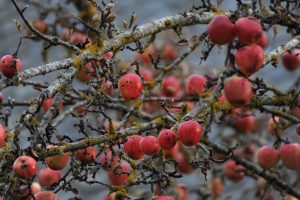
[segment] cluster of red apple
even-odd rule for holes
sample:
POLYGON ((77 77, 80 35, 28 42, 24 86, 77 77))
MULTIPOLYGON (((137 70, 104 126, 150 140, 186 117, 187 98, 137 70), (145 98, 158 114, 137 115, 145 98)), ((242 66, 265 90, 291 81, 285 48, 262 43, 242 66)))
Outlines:
MULTIPOLYGON (((237 37, 240 43, 245 46, 238 49, 235 55, 235 62, 239 69, 244 75, 249 76, 256 72, 260 69, 263 64, 264 58, 264 54, 262 48, 266 48, 268 45, 268 41, 267 34, 264 32, 260 23, 256 18, 252 17, 244 17, 239 19, 233 24, 227 16, 221 15, 216 17, 209 23, 208 28, 208 32, 210 40, 214 43, 219 45, 223 45, 232 42, 235 37, 237 37)), ((282 57, 282 61, 285 68, 290 71, 293 71, 300 68, 300 49, 293 49, 284 53, 282 57)))
MULTIPOLYGON (((268 40, 266 34, 263 30, 261 25, 258 20, 253 17, 246 17, 238 19, 234 24, 225 15, 221 15, 214 18, 208 25, 208 33, 210 38, 213 43, 221 45, 232 42, 235 37, 238 37, 240 43, 245 46, 238 49, 235 55, 235 62, 240 71, 247 77, 258 71, 261 67, 263 65, 264 55, 262 48, 268 47, 268 40)), ((235 76, 225 81, 224 92, 226 98, 220 98, 221 101, 227 100, 232 106, 237 107, 245 106, 250 102, 253 95, 252 84, 245 78, 235 76)), ((293 71, 300 68, 300 49, 293 49, 284 53, 282 57, 283 66, 290 71, 293 71)), ((241 123, 244 124, 253 124, 253 116, 250 115, 245 118, 249 123, 241 123)), ((250 126, 240 126, 245 132, 250 131, 250 126)), ((299 108, 294 108, 294 113, 299 116, 299 108)), ((271 127, 274 120, 270 120, 269 127, 271 127)), ((238 109, 238 113, 242 112, 238 109)), ((234 121, 236 121, 235 117, 234 121)))
MULTIPOLYGON (((285 144, 281 146, 279 150, 276 149, 270 146, 266 146, 260 147, 257 151, 257 162, 263 169, 268 170, 275 167, 281 159, 285 167, 292 170, 299 170, 300 168, 299 162, 300 156, 300 144, 296 143, 291 143, 293 144, 285 144)), ((243 179, 245 170, 246 170, 243 166, 238 164, 233 160, 230 160, 225 163, 223 167, 224 171, 224 174, 231 180, 237 182, 243 179)))

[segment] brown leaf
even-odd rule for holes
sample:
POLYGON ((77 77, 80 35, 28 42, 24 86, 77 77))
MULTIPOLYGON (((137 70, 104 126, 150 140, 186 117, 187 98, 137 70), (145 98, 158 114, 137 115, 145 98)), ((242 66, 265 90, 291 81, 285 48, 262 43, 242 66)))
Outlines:
POLYGON ((22 30, 22 26, 20 22, 17 20, 15 19, 13 20, 16 26, 17 29, 21 34, 22 30))

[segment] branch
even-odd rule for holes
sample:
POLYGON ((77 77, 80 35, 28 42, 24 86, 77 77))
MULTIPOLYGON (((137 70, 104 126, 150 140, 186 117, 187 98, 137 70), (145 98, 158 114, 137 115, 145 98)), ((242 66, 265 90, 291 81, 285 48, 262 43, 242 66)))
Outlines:
POLYGON ((288 193, 289 194, 298 198, 300 198, 300 192, 295 189, 287 184, 287 183, 281 180, 275 176, 253 164, 252 163, 245 160, 232 153, 232 150, 229 149, 213 143, 210 141, 206 140, 202 140, 201 142, 206 145, 210 147, 216 151, 225 155, 229 155, 232 154, 231 158, 232 159, 236 161, 237 163, 242 165, 247 169, 256 174, 262 177, 267 180, 269 184, 273 185, 274 189, 279 188, 283 191, 288 193))

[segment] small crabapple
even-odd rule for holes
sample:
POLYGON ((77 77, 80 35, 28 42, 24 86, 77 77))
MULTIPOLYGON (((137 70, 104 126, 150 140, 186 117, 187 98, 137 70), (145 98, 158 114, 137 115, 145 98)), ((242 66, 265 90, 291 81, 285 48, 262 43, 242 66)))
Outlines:
POLYGON ((255 44, 251 44, 251 45, 246 46, 238 49, 235 55, 235 60, 236 64, 241 72, 247 76, 249 76, 256 72, 260 69, 263 64, 264 58, 264 53, 262 49, 259 45, 255 44))
POLYGON ((233 114, 232 112, 230 120, 232 124, 239 132, 248 133, 252 131, 256 128, 256 119, 254 115, 249 111, 238 108, 234 109, 233 110, 233 114))
POLYGON ((153 75, 153 74, 150 70, 146 69, 142 69, 141 71, 140 69, 140 73, 144 80, 144 81, 148 82, 152 82, 154 80, 153 75))
POLYGON ((108 60, 111 60, 113 56, 113 52, 109 51, 111 52, 104 53, 106 54, 101 55, 101 58, 108 60))
POLYGON ((36 172, 37 172, 38 166, 36 160, 31 157, 27 156, 19 156, 15 161, 13 165, 13 171, 19 178, 26 179, 30 179, 35 176, 36 172))
POLYGON ((124 151, 128 156, 129 157, 135 160, 138 160, 142 158, 144 154, 144 153, 140 148, 139 144, 143 137, 139 135, 132 135, 127 138, 127 140, 124 145, 124 151))
POLYGON ((279 153, 280 152, 272 147, 266 146, 264 146, 260 148, 257 153, 257 161, 260 166, 264 169, 268 169, 272 168, 276 166, 280 158, 279 153))
POLYGON ((151 44, 150 46, 149 44, 149 47, 145 49, 143 53, 139 53, 138 56, 139 60, 143 62, 142 63, 146 65, 150 65, 152 62, 151 57, 154 58, 158 55, 157 50, 155 46, 151 44))
POLYGON ((229 160, 223 164, 223 170, 226 176, 231 180, 235 182, 238 182, 242 180, 244 176, 243 169, 244 171, 244 167, 243 166, 238 164, 233 160, 229 160))
POLYGON ((296 107, 292 109, 292 111, 293 115, 294 115, 300 118, 300 108, 298 107, 296 107))
POLYGON ((79 80, 79 81, 84 83, 89 81, 92 80, 93 77, 95 73, 94 65, 94 61, 90 61, 86 63, 80 70, 76 75, 76 79, 79 80))
POLYGON ((3 125, 0 124, 0 148, 4 146, 5 145, 6 135, 5 129, 3 125))
POLYGON ((112 152, 111 150, 107 150, 107 152, 102 152, 99 157, 99 163, 105 168, 106 168, 111 165, 111 164, 113 160, 112 152))
POLYGON ((158 154, 161 148, 159 144, 159 142, 158 138, 157 138, 153 136, 147 136, 143 138, 140 141, 139 146, 142 151, 147 155, 154 156, 152 155, 158 154))
POLYGON ((241 107, 246 105, 250 102, 253 95, 251 83, 246 79, 242 77, 233 76, 225 81, 224 89, 224 93, 226 97, 226 98, 231 105, 235 107, 241 107))
POLYGON ((296 127, 296 131, 299 136, 300 136, 300 123, 298 123, 296 127))
POLYGON ((297 143, 292 143, 290 144, 284 144, 280 147, 279 151, 280 155, 280 157, 284 165, 289 169, 295 170, 299 170, 300 168, 300 145, 297 143))
POLYGON ((197 121, 191 120, 187 120, 189 121, 181 122, 179 125, 177 130, 177 134, 179 139, 184 145, 189 146, 193 146, 197 144, 200 140, 202 135, 202 127, 197 121))
MULTIPOLYGON (((67 165, 69 161, 70 156, 69 153, 63 153, 63 155, 58 155, 50 156, 45 158, 45 162, 50 169, 55 170, 60 170, 64 169, 67 165)), ((48 149, 55 148, 55 146, 50 145, 49 144, 48 149)))
POLYGON ((162 54, 167 60, 171 60, 171 61, 176 59, 177 55, 176 48, 173 44, 169 43, 168 43, 163 46, 163 50, 162 54))
POLYGON ((75 32, 70 36, 69 41, 70 43, 75 45, 79 44, 83 44, 87 43, 87 44, 91 42, 92 41, 90 37, 86 36, 79 32, 75 32))
POLYGON ((178 184, 176 185, 176 189, 178 196, 178 200, 188 200, 188 191, 187 187, 182 184, 178 184))
POLYGON ((168 150, 164 150, 163 153, 165 159, 169 159, 177 157, 176 156, 179 151, 179 143, 177 142, 174 147, 168 150))
POLYGON ((111 193, 106 195, 105 196, 105 200, 115 200, 116 193, 111 193))
POLYGON ((44 186, 52 186, 53 184, 58 183, 61 178, 61 171, 57 170, 53 170, 49 168, 42 168, 44 169, 40 170, 38 177, 39 177, 39 182, 44 186))
POLYGON ((211 182, 211 196, 214 198, 218 197, 223 192, 224 188, 224 183, 221 178, 217 177, 215 178, 213 178, 211 182))
POLYGON ((121 167, 117 167, 118 163, 119 163, 118 159, 114 159, 114 160, 112 163, 112 167, 116 167, 113 171, 109 170, 108 173, 108 177, 111 183, 114 185, 120 186, 125 184, 127 182, 130 172, 131 174, 132 169, 130 165, 126 162, 125 161, 121 161, 120 166, 121 167))
POLYGON ((261 46, 261 48, 265 49, 265 47, 266 49, 269 43, 268 37, 266 32, 263 32, 263 34, 261 36, 256 42, 257 45, 261 46))
POLYGON ((48 191, 42 191, 34 195, 35 199, 36 200, 60 200, 60 199, 55 193, 48 191))
MULTIPOLYGON (((0 106, 2 104, 4 99, 4 95, 0 92, 0 106)), ((299 103, 299 105, 300 105, 300 104, 299 103)))
POLYGON ((180 91, 180 82, 176 77, 172 76, 169 76, 165 77, 162 81, 162 91, 165 96, 170 97, 174 97, 178 95, 180 91))
POLYGON ((223 15, 220 15, 213 18, 208 25, 208 29, 207 30, 209 38, 213 43, 217 44, 222 45, 232 42, 235 36, 235 25, 231 22, 227 16, 223 15))
MULTIPOLYGON (((33 20, 32 23, 32 25, 35 29, 44 34, 47 34, 48 30, 48 26, 44 21, 40 20, 33 20)), ((32 31, 28 30, 28 33, 31 34, 31 32, 32 31)))
POLYGON ((124 99, 128 100, 132 100, 136 99, 140 97, 142 92, 143 86, 141 78, 136 74, 134 73, 131 73, 124 75, 119 79, 118 84, 118 88, 121 95, 124 99))
POLYGON ((249 44, 257 42, 260 38, 263 33, 263 31, 262 27, 260 23, 256 18, 252 17, 245 17, 238 19, 235 23, 235 31, 236 35, 241 43, 244 44, 249 44))
POLYGON ((287 52, 283 53, 282 58, 283 66, 289 71, 294 71, 300 67, 300 49, 294 49, 290 51, 285 51, 287 52))
POLYGON ((191 165, 186 157, 186 155, 184 155, 180 152, 178 152, 175 157, 175 159, 178 163, 178 171, 185 174, 189 174, 193 172, 194 171, 194 167, 191 165))
POLYGON ((283 120, 280 118, 276 116, 275 117, 271 117, 268 122, 268 132, 272 135, 276 136, 277 135, 282 135, 284 133, 285 129, 283 125, 283 120))
POLYGON ((97 151, 96 150, 93 146, 90 146, 84 149, 80 149, 76 150, 75 154, 75 158, 81 162, 84 163, 90 163, 95 161, 97 155, 97 151))
POLYGON ((37 182, 33 182, 31 185, 31 190, 32 194, 35 194, 41 191, 41 185, 38 183, 37 182))
POLYGON ((177 140, 177 136, 175 132, 169 129, 166 129, 162 130, 159 134, 158 140, 159 140, 160 147, 165 150, 169 150, 173 148, 176 144, 177 140))
POLYGON ((0 61, 0 70, 3 75, 9 78, 11 78, 17 74, 19 72, 21 72, 22 68, 22 62, 18 59, 13 57, 15 56, 12 55, 6 55, 2 57, 0 61))
MULTIPOLYGON (((42 107, 45 113, 46 112, 47 112, 51 106, 53 102, 53 97, 51 97, 43 101, 42 107)), ((58 108, 58 110, 60 113, 63 107, 63 103, 61 102, 59 102, 57 106, 58 108)))
POLYGON ((103 84, 101 88, 104 93, 110 96, 113 96, 114 92, 113 83, 111 81, 107 81, 104 83, 103 84))
POLYGON ((191 74, 187 79, 185 84, 185 88, 187 95, 199 95, 205 90, 205 86, 207 81, 207 78, 204 76, 197 74, 191 74))

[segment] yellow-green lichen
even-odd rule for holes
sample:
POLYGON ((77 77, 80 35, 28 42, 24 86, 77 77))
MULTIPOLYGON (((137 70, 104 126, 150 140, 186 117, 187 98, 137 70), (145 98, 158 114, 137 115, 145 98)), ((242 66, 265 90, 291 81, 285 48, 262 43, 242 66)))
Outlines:
POLYGON ((75 59, 74 57, 73 66, 75 68, 80 68, 81 67, 83 63, 81 59, 77 57, 75 59))
POLYGON ((129 185, 130 183, 134 183, 135 182, 138 175, 138 170, 132 170, 129 177, 128 176, 128 181, 129 185))
POLYGON ((172 25, 172 21, 169 19, 167 19, 164 23, 166 27, 167 25, 167 27, 172 25))
POLYGON ((279 62, 279 56, 277 55, 272 55, 271 58, 272 62, 276 64, 280 63, 279 62))

